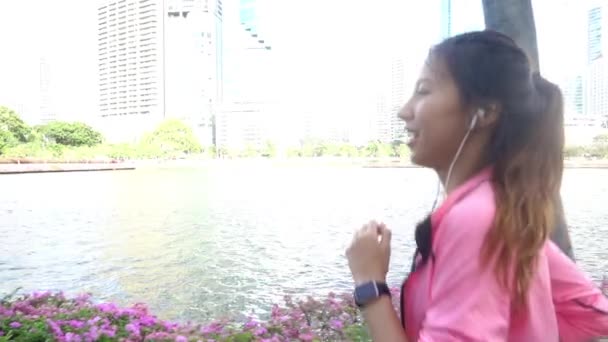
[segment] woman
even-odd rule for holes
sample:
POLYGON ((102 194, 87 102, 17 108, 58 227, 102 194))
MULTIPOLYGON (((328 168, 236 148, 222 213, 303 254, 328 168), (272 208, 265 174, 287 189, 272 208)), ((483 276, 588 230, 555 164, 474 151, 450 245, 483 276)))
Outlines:
POLYGON ((356 284, 355 295, 375 341, 585 341, 598 336, 608 336, 608 299, 547 239, 554 222, 556 206, 553 200, 561 185, 564 141, 562 98, 558 88, 533 71, 525 54, 509 37, 490 31, 469 33, 449 38, 432 49, 411 98, 398 115, 406 122, 413 163, 434 169, 439 175, 447 195, 442 205, 416 228, 417 249, 411 272, 402 289, 401 322, 391 304, 385 281, 390 257, 390 229, 372 221, 356 233, 346 255, 356 284))

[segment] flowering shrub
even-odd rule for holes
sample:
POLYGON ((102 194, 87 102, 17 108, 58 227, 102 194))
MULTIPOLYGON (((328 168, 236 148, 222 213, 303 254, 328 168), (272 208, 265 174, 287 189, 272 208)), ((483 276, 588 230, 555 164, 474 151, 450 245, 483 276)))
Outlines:
POLYGON ((289 297, 285 297, 285 303, 280 306, 275 304, 268 319, 262 321, 251 317, 243 322, 220 320, 206 324, 176 323, 161 320, 149 313, 145 305, 139 304, 124 309, 112 303, 94 304, 87 294, 68 299, 61 293, 41 292, 14 298, 10 296, 0 302, 0 342, 9 341, 52 341, 75 342, 102 341, 222 341, 231 342, 264 341, 274 342, 285 341, 370 341, 369 337, 351 295, 338 295, 331 293, 321 301, 311 297, 297 301, 289 297))
MULTIPOLYGON (((230 342, 264 341, 269 342, 296 341, 371 341, 351 294, 338 295, 331 293, 320 301, 312 297, 296 301, 290 297, 286 297, 283 305, 273 305, 269 319, 259 320, 251 317, 243 322, 220 320, 206 324, 178 323, 164 321, 150 314, 145 305, 139 304, 124 309, 112 303, 94 304, 88 295, 81 295, 74 298, 67 298, 61 293, 42 292, 18 297, 9 296, 0 301, 0 342, 13 341, 58 341, 62 342, 119 341, 164 341, 187 342, 193 341, 230 342)), ((398 289, 393 289, 393 305, 398 306, 398 289)), ((608 296, 608 279, 604 278, 602 289, 608 296)))

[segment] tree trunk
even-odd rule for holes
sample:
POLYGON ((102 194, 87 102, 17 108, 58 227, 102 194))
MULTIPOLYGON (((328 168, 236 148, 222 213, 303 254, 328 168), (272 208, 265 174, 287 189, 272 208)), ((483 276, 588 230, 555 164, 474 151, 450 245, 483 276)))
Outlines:
MULTIPOLYGON (((528 54, 532 66, 535 70, 540 72, 540 68, 535 25, 531 0, 482 0, 486 28, 500 32, 509 36, 528 54)), ((565 218, 561 196, 558 194, 555 199, 557 210, 557 224, 552 234, 551 238, 560 248, 560 249, 574 260, 574 253, 565 218)))
POLYGON ((503 33, 511 37, 528 55, 534 70, 540 71, 539 64, 539 57, 537 43, 535 24, 531 0, 482 0, 486 28, 503 33))

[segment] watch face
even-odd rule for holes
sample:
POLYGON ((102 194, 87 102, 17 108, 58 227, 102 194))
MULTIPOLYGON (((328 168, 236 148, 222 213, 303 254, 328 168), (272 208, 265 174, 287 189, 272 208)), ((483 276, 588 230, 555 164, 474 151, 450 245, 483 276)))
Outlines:
POLYGON ((372 282, 358 286, 355 290, 355 300, 358 305, 363 305, 372 300, 378 297, 378 291, 375 284, 372 282))

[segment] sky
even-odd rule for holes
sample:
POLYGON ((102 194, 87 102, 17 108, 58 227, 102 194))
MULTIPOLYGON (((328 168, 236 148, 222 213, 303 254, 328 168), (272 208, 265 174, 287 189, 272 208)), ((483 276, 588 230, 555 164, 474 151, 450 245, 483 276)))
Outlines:
POLYGON ((95 1, 55 0, 51 1, 27 0, 2 0, 0 4, 0 45, 2 52, 0 56, 0 104, 18 107, 22 105, 25 112, 35 112, 39 104, 39 63, 41 57, 46 59, 50 66, 51 80, 50 90, 54 105, 63 113, 64 118, 73 119, 92 114, 95 109, 96 59, 95 53, 96 47, 95 32, 95 1))
MULTIPOLYGON (((321 108, 338 119, 369 104, 382 77, 378 74, 391 55, 409 54, 416 65, 423 59, 430 44, 437 42, 440 25, 439 0, 418 1, 388 0, 362 1, 336 0, 259 0, 270 4, 271 11, 262 11, 260 19, 266 24, 261 28, 272 42, 276 64, 271 68, 277 84, 276 92, 287 101, 314 110, 321 108)), ((34 118, 39 102, 38 69, 41 56, 47 60, 51 68, 51 99, 61 119, 84 120, 94 116, 96 105, 96 23, 95 0, 1 0, 0 6, 0 105, 8 105, 24 113, 26 120, 34 118)), ((604 0, 533 0, 543 72, 549 79, 562 78, 564 73, 576 72, 583 64, 585 56, 585 10, 590 3, 604 0)), ((455 30, 480 28, 484 25, 480 0, 453 0, 455 30)))

